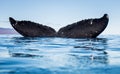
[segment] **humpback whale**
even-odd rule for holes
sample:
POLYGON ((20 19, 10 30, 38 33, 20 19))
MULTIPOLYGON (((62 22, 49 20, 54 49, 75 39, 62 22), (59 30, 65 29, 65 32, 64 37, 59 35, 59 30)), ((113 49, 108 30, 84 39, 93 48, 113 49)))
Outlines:
POLYGON ((72 24, 70 24, 64 27, 60 28, 58 32, 57 32, 52 28, 45 25, 39 24, 34 22, 28 21, 24 21, 26 20, 20 21, 16 20, 11 17, 9 17, 9 19, 10 23, 15 30, 23 36, 26 37, 59 37, 74 38, 95 38, 104 31, 108 24, 109 20, 108 14, 104 14, 102 17, 98 18, 87 19, 76 22, 72 24))

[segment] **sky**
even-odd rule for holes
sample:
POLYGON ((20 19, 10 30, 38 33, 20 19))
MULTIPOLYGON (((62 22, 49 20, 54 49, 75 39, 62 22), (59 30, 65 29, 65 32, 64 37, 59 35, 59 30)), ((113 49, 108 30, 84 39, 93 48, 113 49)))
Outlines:
POLYGON ((12 28, 9 22, 9 17, 12 17, 17 20, 29 20, 38 23, 46 25, 52 27, 57 30, 61 29, 60 28, 69 24, 71 24, 78 21, 91 18, 99 18, 103 16, 106 12, 109 16, 109 22, 107 27, 103 33, 101 34, 120 34, 120 22, 119 24, 120 18, 120 0, 0 0, 0 27, 8 28, 12 28))

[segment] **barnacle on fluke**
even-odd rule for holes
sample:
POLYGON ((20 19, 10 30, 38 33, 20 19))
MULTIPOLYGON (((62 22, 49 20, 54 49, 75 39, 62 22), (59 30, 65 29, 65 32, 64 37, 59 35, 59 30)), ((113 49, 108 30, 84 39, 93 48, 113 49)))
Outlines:
POLYGON ((102 33, 107 26, 109 20, 108 15, 109 14, 104 14, 104 16, 100 18, 88 19, 80 21, 77 22, 66 26, 61 28, 60 29, 57 33, 53 28, 40 24, 29 21, 18 21, 14 19, 11 16, 9 19, 11 24, 14 29, 22 35, 26 37, 61 37, 76 38, 82 38, 86 37, 89 38, 93 38, 97 37, 100 33, 102 33))

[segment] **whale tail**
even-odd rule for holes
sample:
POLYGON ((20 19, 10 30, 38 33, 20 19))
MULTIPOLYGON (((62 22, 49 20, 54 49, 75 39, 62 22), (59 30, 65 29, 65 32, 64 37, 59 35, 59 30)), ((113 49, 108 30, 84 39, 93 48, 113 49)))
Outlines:
POLYGON ((29 21, 17 21, 11 17, 9 17, 10 24, 11 24, 14 29, 22 35, 26 37, 38 37, 36 36, 43 37, 47 37, 51 36, 49 37, 53 36, 52 37, 56 36, 61 37, 76 38, 85 38, 83 37, 91 38, 95 38, 101 33, 104 31, 108 24, 109 20, 108 14, 104 14, 101 18, 88 19, 76 22, 76 23, 71 24, 64 27, 60 28, 58 32, 56 32, 53 28, 40 24, 29 21))

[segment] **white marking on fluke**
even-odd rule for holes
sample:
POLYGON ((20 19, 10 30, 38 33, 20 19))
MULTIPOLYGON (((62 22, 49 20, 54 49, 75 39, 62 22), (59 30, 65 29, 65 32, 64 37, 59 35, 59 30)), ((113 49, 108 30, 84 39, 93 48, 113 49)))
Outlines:
POLYGON ((93 24, 93 20, 91 20, 90 22, 91 26, 93 24))

